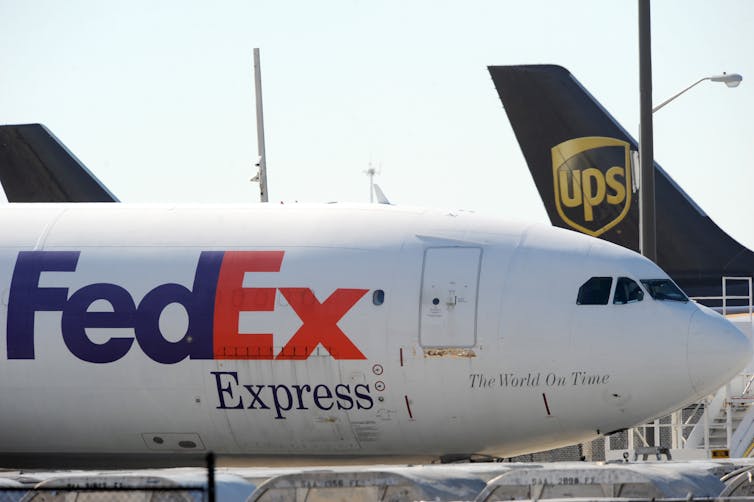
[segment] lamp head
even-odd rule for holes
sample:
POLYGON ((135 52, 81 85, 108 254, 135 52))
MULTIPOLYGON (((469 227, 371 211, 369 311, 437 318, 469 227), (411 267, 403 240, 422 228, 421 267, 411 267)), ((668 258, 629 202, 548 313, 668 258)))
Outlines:
POLYGON ((710 80, 714 82, 723 82, 729 87, 736 87, 739 85, 743 78, 740 74, 735 73, 731 74, 723 73, 723 74, 710 77, 710 80))

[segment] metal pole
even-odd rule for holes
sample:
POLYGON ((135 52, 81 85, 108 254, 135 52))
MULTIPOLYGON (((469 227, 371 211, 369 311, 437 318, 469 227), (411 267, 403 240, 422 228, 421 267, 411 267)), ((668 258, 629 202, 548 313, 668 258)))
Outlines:
POLYGON ((653 108, 652 111, 653 113, 656 112, 689 90, 702 82, 706 80, 711 80, 711 77, 706 77, 701 79, 700 79, 684 89, 672 96, 653 108))
POLYGON ((632 429, 628 429, 627 434, 628 435, 627 442, 627 447, 629 451, 629 452, 633 452, 635 448, 634 441, 634 434, 635 428, 630 428, 632 429))
POLYGON ((214 453, 210 451, 206 456, 207 480, 207 502, 216 502, 215 472, 215 457, 214 453))
POLYGON ((639 24, 640 97, 640 158, 641 174, 640 199, 640 248, 643 255, 654 262, 657 262, 656 249, 655 186, 653 152, 652 92, 651 47, 650 16, 650 0, 638 0, 639 24))
POLYGON ((680 444, 679 437, 683 437, 679 433, 681 430, 680 424, 681 422, 681 415, 680 411, 676 411, 671 414, 671 431, 672 429, 671 438, 671 449, 678 449, 680 444))
POLYGON ((706 458, 709 458, 709 408, 710 402, 709 398, 705 398, 704 401, 704 451, 706 458))
POLYGON ((729 382, 725 387, 725 402, 724 404, 726 412, 726 447, 729 451, 731 448, 731 441, 733 434, 733 426, 732 422, 733 418, 733 408, 731 400, 731 386, 729 382))
POLYGON ((650 446, 654 446, 658 447, 661 446, 660 439, 660 423, 659 419, 655 419, 654 423, 653 432, 653 444, 650 446))
POLYGON ((751 277, 747 277, 746 280, 749 284, 749 323, 751 326, 751 281, 751 277))
POLYGON ((364 173, 368 175, 369 176, 370 184, 370 204, 374 202, 374 181, 373 181, 375 173, 377 172, 370 162, 369 167, 364 173))
POLYGON ((253 53, 256 103, 257 137, 259 160, 258 164, 259 170, 259 176, 260 202, 268 202, 267 178, 266 171, 266 156, 264 130, 262 98, 261 72, 259 48, 254 48, 253 53))

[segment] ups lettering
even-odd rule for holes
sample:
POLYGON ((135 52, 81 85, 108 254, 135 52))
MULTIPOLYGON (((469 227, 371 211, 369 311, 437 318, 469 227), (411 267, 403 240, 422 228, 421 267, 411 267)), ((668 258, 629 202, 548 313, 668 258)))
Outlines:
POLYGON ((583 205, 584 221, 590 222, 594 220, 594 207, 606 202, 611 205, 619 205, 623 203, 626 196, 625 183, 625 168, 617 166, 613 166, 606 171, 605 175, 599 170, 595 168, 562 170, 558 173, 561 203, 566 207, 573 208, 583 205))

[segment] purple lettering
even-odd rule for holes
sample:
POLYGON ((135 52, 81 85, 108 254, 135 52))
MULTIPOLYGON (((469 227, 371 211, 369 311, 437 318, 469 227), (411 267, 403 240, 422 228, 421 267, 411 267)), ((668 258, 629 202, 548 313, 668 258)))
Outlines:
POLYGON ((281 411, 289 411, 293 406, 291 391, 284 385, 271 385, 267 386, 271 389, 275 407, 276 415, 275 419, 286 419, 281 413, 281 411), (285 393, 285 405, 282 405, 280 400, 279 391, 282 389, 285 393))
POLYGON ((369 385, 357 384, 354 388, 354 392, 357 398, 356 404, 358 409, 365 409, 367 410, 372 408, 374 404, 373 400, 369 392, 370 392, 369 385), (360 392, 363 388, 364 392, 360 392), (363 400, 366 404, 362 404, 363 400))
POLYGON ((270 407, 266 405, 259 395, 265 387, 264 385, 244 385, 251 395, 252 401, 248 409, 270 409, 270 407), (256 407, 256 403, 259 403, 259 408, 256 407))
POLYGON ((238 379, 237 372, 209 372, 215 377, 215 381, 218 394, 218 398, 220 405, 217 409, 243 409, 243 401, 239 398, 238 404, 234 406, 227 405, 225 399, 226 393, 230 399, 234 399, 231 381, 238 385, 238 379), (227 385, 223 386, 222 379, 223 376, 230 377, 227 381, 227 385))
POLYGON ((213 325, 215 294, 219 272, 223 257, 223 252, 201 252, 192 289, 173 283, 160 285, 145 295, 139 304, 135 326, 135 336, 142 350, 154 361, 165 364, 176 363, 188 357, 192 359, 213 359, 213 325), (177 303, 183 306, 189 318, 187 331, 179 341, 172 342, 165 339, 159 329, 159 319, 164 308, 173 303, 177 303))
POLYGON ((332 399, 332 393, 330 389, 325 385, 320 384, 313 388, 313 396, 314 402, 317 407, 322 410, 328 410, 332 409, 334 405, 330 402, 328 406, 323 405, 320 400, 328 399, 332 399), (319 391, 324 390, 324 393, 319 391))
POLYGON ((67 301, 68 288, 55 288, 39 287, 40 274, 44 271, 75 271, 80 252, 74 251, 21 251, 18 255, 11 282, 7 319, 7 349, 8 359, 34 359, 34 323, 35 313, 39 311, 61 311, 67 301))
POLYGON ((114 337, 101 344, 93 343, 86 334, 86 328, 131 328, 134 324, 134 316, 136 309, 132 298, 126 290, 117 285, 105 283, 99 283, 86 286, 75 292, 64 306, 62 315, 61 328, 65 344, 74 355, 83 360, 94 363, 108 363, 119 359, 127 353, 133 343, 133 338, 114 337), (107 301, 112 306, 113 312, 89 312, 88 308, 97 300, 107 301))
POLYGON ((353 399, 350 395, 350 386, 343 384, 339 384, 335 386, 335 394, 337 398, 337 408, 340 410, 349 410, 353 408, 354 404, 353 399), (344 401, 347 404, 343 404, 344 401))
POLYGON ((297 385, 295 384, 291 387, 296 390, 297 404, 297 409, 301 410, 304 409, 309 409, 303 403, 303 394, 306 390, 306 392, 311 392, 311 387, 307 384, 301 385, 297 385))

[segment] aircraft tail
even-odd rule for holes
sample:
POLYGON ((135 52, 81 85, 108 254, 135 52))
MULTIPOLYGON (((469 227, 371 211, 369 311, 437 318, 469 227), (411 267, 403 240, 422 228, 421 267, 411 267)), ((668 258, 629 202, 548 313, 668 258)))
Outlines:
MULTIPOLYGON (((580 231, 638 251, 639 244, 639 211, 634 164, 637 142, 565 68, 554 65, 522 65, 518 66, 492 66, 488 68, 553 226, 580 231)), ((691 296, 720 294, 721 276, 752 276, 754 272, 754 254, 721 230, 659 165, 655 162, 656 222, 658 264, 691 296)))
POLYGON ((47 128, 40 124, 0 125, 0 180, 9 202, 118 202, 118 200, 47 128))

